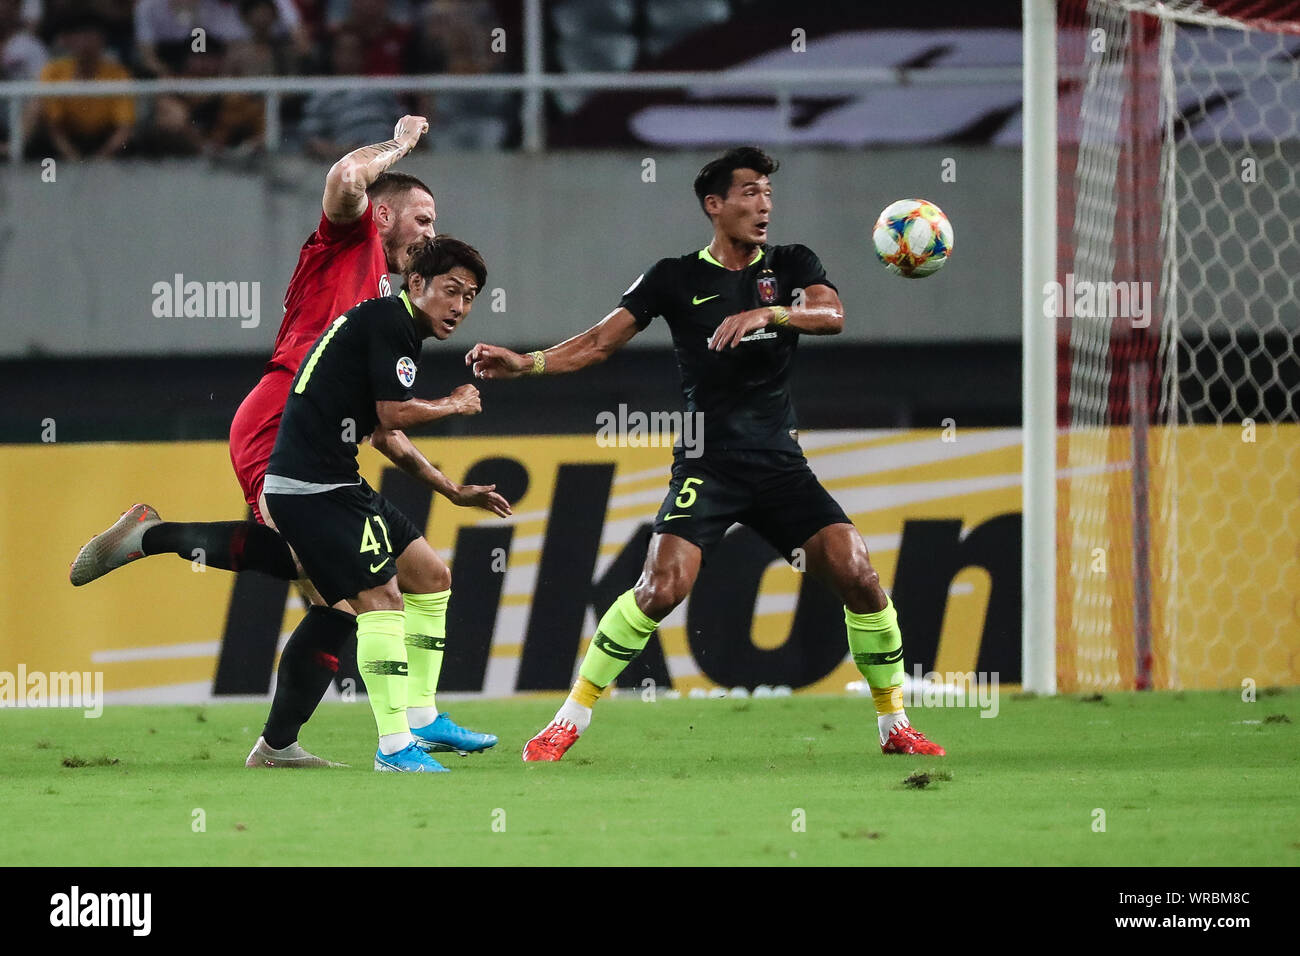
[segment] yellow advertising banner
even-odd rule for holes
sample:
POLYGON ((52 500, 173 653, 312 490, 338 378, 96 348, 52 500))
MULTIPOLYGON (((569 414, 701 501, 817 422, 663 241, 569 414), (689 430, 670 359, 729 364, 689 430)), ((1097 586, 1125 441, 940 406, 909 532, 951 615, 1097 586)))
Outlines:
MULTIPOLYGON (((68 584, 68 564, 84 542, 134 502, 149 502, 169 521, 230 521, 247 515, 222 442, 0 446, 0 473, 6 490, 0 568, 7 593, 5 626, 0 634, 0 672, 102 672, 107 702, 192 701, 269 693, 278 647, 304 613, 301 600, 287 583, 251 573, 235 575, 180 556, 149 556, 78 589, 68 584)), ((589 435, 416 439, 429 459, 456 481, 496 482, 515 507, 510 520, 456 507, 418 486, 368 447, 360 452, 364 478, 410 515, 454 567, 444 691, 495 696, 566 688, 602 611, 639 574, 650 524, 667 488, 672 452, 666 447, 608 447, 589 435)), ((998 672, 1007 685, 1020 681, 1020 435, 1018 429, 815 431, 800 437, 811 466, 858 527, 900 611, 908 671, 998 672)), ((679 689, 785 684, 808 691, 841 691, 860 676, 847 653, 841 611, 832 597, 747 529, 734 528, 707 564, 691 597, 668 618, 621 683, 632 688, 647 677, 679 689)), ((1180 656, 1178 686, 1228 686, 1250 675, 1262 683, 1297 683, 1296 557, 1300 534, 1293 508, 1280 523, 1276 512, 1223 505, 1237 541, 1278 541, 1291 563, 1275 569, 1253 621, 1281 621, 1259 654, 1180 656)), ((1222 565, 1225 601, 1216 608, 1187 581, 1156 585, 1190 611, 1178 614, 1178 647, 1238 647, 1252 635, 1233 633, 1233 603, 1242 601, 1241 583, 1257 570, 1247 561, 1222 565)), ((1225 530, 1222 520, 1178 538, 1180 568, 1203 566, 1225 530)), ((1132 634, 1115 633, 1114 645, 1131 647, 1132 634)), ((1070 645, 1065 617, 1057 644, 1070 645)))

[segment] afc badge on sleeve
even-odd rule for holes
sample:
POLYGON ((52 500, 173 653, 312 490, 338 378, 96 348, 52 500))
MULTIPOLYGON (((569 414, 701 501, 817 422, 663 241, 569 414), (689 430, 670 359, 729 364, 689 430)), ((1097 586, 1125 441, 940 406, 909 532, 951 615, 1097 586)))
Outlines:
POLYGON ((413 360, 409 357, 403 356, 396 362, 396 373, 399 380, 404 387, 409 388, 412 386, 416 373, 416 366, 413 360))

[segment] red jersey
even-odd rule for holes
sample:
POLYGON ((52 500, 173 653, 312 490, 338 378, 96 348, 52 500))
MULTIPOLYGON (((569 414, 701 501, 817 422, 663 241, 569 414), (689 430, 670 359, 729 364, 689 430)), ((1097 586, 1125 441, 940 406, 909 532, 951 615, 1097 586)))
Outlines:
POLYGON ((304 243, 284 300, 285 315, 276 337, 272 356, 264 370, 285 369, 292 375, 296 373, 310 347, 334 319, 364 300, 391 294, 386 259, 373 216, 373 207, 369 204, 359 220, 341 224, 332 223, 323 212, 318 227, 304 243))

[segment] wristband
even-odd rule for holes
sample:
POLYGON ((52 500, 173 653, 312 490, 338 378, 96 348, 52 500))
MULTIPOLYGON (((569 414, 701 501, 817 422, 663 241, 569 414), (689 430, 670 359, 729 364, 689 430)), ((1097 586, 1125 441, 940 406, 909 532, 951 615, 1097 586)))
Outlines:
POLYGON ((779 326, 783 326, 789 323, 789 312, 784 306, 774 306, 770 308, 773 316, 772 323, 779 326))
POLYGON ((533 361, 533 365, 530 374, 537 375, 545 373, 546 359, 543 351, 538 350, 529 353, 533 361))

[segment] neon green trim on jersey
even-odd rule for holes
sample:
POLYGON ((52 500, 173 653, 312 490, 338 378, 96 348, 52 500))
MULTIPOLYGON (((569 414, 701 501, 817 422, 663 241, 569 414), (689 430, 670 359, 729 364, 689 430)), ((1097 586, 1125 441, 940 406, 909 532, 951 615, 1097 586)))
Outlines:
POLYGON ((413 317, 413 307, 408 297, 405 288, 399 292, 399 297, 404 303, 409 314, 413 317))
MULTIPOLYGON (((710 252, 707 246, 699 252, 699 258, 725 269, 726 267, 715 258, 710 252)), ((758 262, 763 256, 763 250, 760 246, 755 256, 748 264, 750 266, 758 262)))
POLYGON ((345 314, 335 319, 330 328, 314 350, 309 360, 303 369, 302 373, 294 389, 294 394, 302 394, 323 351, 337 331, 348 318, 345 314))

